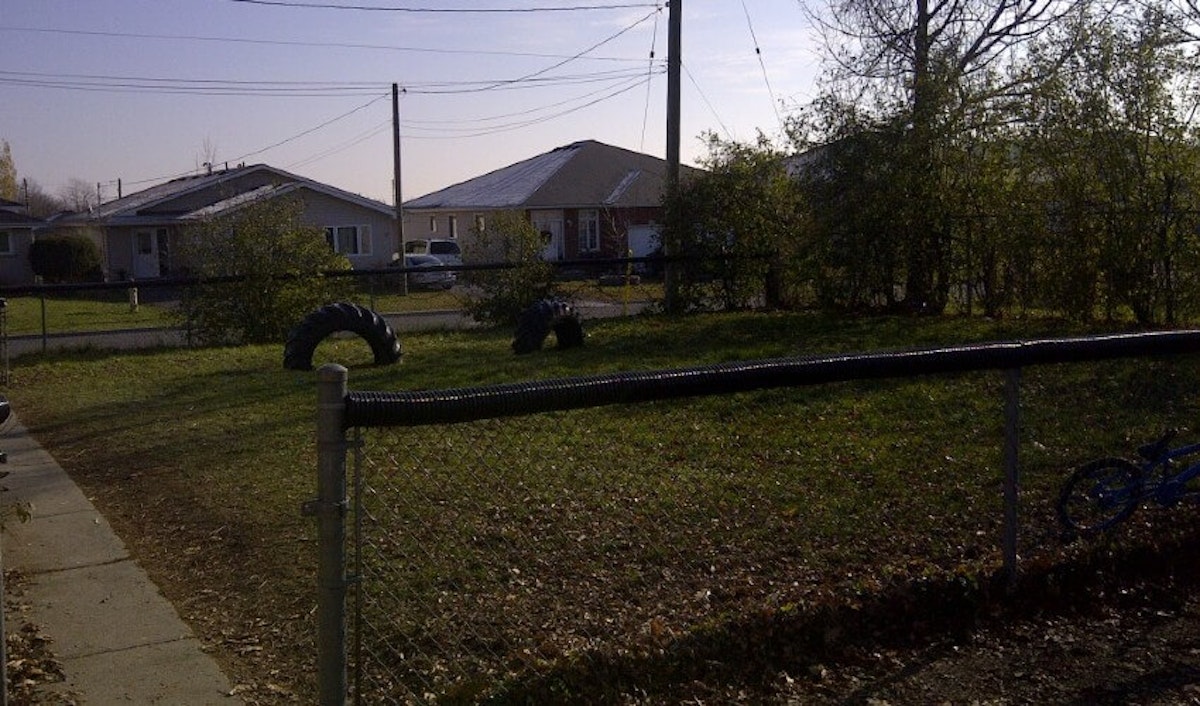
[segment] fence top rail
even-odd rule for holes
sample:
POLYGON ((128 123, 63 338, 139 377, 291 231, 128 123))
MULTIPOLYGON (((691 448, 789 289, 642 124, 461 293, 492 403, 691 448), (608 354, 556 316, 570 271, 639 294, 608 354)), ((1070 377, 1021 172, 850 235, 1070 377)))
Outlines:
POLYGON ((1028 367, 1032 365, 1094 361, 1128 357, 1200 353, 1200 330, 1181 330, 1020 341, 994 342, 919 349, 768 359, 639 372, 626 372, 465 388, 397 392, 353 391, 346 394, 343 427, 408 426, 458 422, 609 405, 849 381, 1028 367))

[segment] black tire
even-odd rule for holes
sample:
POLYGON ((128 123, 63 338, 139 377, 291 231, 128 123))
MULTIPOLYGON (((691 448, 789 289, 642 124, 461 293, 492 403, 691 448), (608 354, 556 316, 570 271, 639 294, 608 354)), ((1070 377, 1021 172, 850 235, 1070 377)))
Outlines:
POLYGON ((582 346, 584 342, 585 336, 579 315, 570 304, 559 300, 546 299, 535 302, 520 313, 512 347, 515 354, 525 354, 540 350, 551 330, 555 332, 557 347, 561 349, 582 346))
POLYGON ((554 330, 558 348, 563 349, 582 346, 584 344, 585 336, 580 319, 577 315, 563 318, 554 325, 554 330))
POLYGON ((345 331, 357 334, 370 345, 376 365, 394 364, 401 358, 401 346, 394 332, 386 321, 372 310, 350 303, 341 302, 327 305, 311 313, 290 332, 284 351, 284 368, 294 370, 311 370, 314 351, 320 342, 335 332, 345 331))
POLYGON ((1135 511, 1141 502, 1145 480, 1143 470, 1138 466, 1122 458, 1102 458, 1087 463, 1075 470, 1063 486, 1056 507, 1060 521, 1067 530, 1084 535, 1096 533, 1105 530, 1126 519, 1135 511))

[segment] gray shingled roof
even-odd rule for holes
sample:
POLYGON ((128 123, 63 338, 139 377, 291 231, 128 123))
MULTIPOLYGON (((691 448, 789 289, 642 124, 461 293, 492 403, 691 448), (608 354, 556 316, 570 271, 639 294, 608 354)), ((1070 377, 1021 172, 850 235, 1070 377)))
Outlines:
POLYGON ((590 140, 573 143, 472 179, 405 202, 404 207, 409 210, 482 210, 611 206, 628 207, 661 205, 666 168, 665 160, 590 140))
POLYGON ((103 204, 88 213, 71 214, 60 220, 64 224, 104 222, 110 225, 132 225, 187 220, 216 215, 228 209, 237 207, 252 199, 273 196, 283 191, 306 188, 388 214, 393 212, 392 206, 262 164, 225 169, 204 175, 183 177, 168 181, 103 204), (224 190, 238 178, 254 172, 265 172, 272 176, 273 189, 257 186, 250 189, 224 190), (183 210, 172 208, 172 200, 211 191, 211 197, 200 198, 202 205, 194 204, 183 210))

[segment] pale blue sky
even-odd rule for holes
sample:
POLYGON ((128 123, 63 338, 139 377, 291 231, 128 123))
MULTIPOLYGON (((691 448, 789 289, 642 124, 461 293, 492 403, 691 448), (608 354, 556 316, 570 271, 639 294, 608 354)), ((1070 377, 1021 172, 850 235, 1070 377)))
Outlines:
MULTIPOLYGON (((219 163, 262 162, 390 203, 392 170, 390 83, 407 88, 402 103, 403 198, 413 198, 577 140, 592 139, 662 157, 665 152, 667 10, 655 1, 573 0, 0 0, 0 138, 10 143, 18 172, 54 194, 71 178, 103 183, 105 200, 115 197, 119 177, 127 194, 167 178, 197 171, 210 151, 219 163), (308 4, 390 8, 533 8, 624 4, 620 9, 563 12, 427 13, 295 7, 308 4), (603 42, 584 57, 570 59, 603 42)), ((706 129, 739 140, 751 140, 759 129, 777 135, 784 105, 809 101, 818 67, 814 37, 797 0, 683 0, 683 159, 690 164, 704 154, 699 136, 706 129)))

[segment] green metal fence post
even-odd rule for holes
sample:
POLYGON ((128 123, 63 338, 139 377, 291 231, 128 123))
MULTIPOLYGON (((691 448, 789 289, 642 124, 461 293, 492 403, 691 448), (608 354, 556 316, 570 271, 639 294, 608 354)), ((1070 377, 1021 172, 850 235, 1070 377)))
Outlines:
POLYGON ((343 425, 348 372, 344 366, 329 364, 318 369, 317 451, 318 458, 317 499, 304 504, 303 514, 317 517, 319 550, 318 571, 318 677, 319 703, 323 706, 345 706, 347 690, 346 627, 345 515, 347 507, 346 480, 345 476, 347 447, 343 425))
POLYGON ((1011 368, 1006 371, 1005 400, 1005 423, 1004 466, 1005 470, 1004 489, 1004 525, 1003 558, 1004 568, 1010 588, 1016 585, 1018 566, 1018 501, 1019 479, 1019 393, 1021 373, 1021 368, 1011 368))

